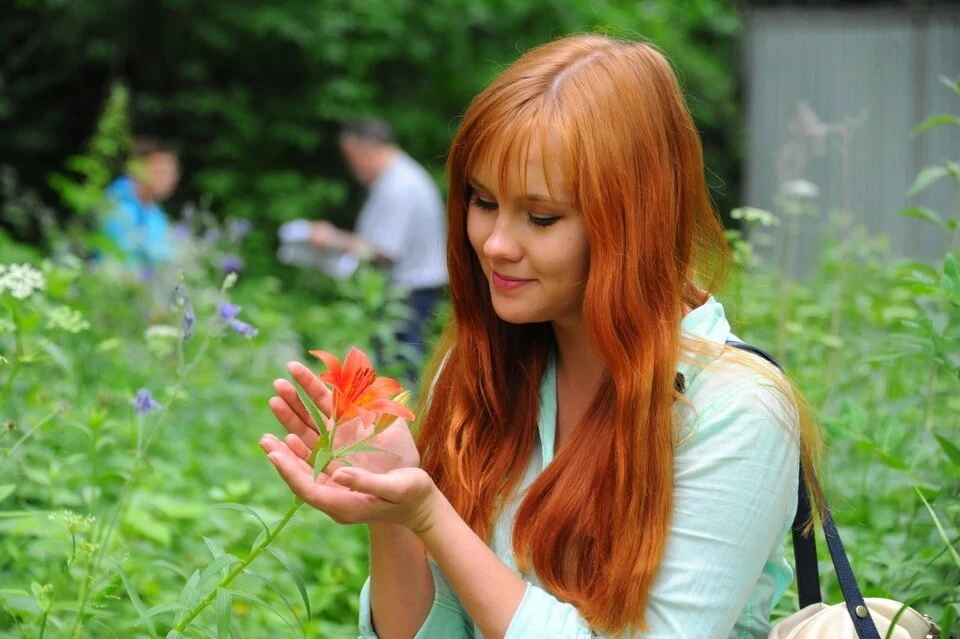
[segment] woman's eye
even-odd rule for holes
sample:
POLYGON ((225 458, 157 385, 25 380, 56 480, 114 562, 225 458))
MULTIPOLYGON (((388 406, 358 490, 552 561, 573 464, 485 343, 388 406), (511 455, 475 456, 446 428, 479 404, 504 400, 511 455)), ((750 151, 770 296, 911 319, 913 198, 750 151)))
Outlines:
POLYGON ((499 207, 495 201, 485 200, 478 196, 474 195, 471 201, 472 205, 482 209, 490 211, 495 210, 499 207))
POLYGON ((559 216, 540 216, 530 215, 529 218, 532 223, 537 226, 544 227, 550 226, 556 222, 559 218, 559 216))

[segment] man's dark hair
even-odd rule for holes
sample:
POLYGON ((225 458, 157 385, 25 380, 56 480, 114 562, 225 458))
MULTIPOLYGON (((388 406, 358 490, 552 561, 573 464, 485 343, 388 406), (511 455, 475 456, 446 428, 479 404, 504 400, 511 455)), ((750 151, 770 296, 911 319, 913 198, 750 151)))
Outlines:
POLYGON ((365 142, 377 143, 387 145, 396 145, 396 139, 393 131, 390 125, 382 119, 376 118, 368 117, 353 120, 344 124, 340 133, 341 138, 346 137, 353 137, 365 142))
POLYGON ((145 137, 136 137, 133 141, 130 152, 132 158, 142 159, 155 154, 168 154, 178 156, 174 148, 164 141, 155 137, 143 136, 145 137))

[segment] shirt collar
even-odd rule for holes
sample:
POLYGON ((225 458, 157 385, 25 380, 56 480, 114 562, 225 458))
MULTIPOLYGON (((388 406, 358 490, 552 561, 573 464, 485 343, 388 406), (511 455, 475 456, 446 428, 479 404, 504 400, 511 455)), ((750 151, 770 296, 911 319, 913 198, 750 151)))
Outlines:
MULTIPOLYGON (((701 341, 713 342, 722 345, 732 336, 731 327, 725 315, 723 305, 710 295, 704 304, 694 309, 683 318, 680 326, 681 338, 692 338, 701 341)), ((681 358, 677 365, 677 372, 683 375, 687 388, 691 382, 703 369, 708 362, 702 354, 695 359, 694 353, 687 353, 688 359, 681 358)), ((682 340, 680 349, 684 351, 684 345, 682 340)))

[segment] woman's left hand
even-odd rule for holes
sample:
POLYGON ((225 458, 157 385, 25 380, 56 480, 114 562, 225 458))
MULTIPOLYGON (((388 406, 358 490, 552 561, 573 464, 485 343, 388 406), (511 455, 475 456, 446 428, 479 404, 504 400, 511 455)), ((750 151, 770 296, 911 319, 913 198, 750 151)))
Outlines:
POLYGON ((427 473, 418 467, 398 468, 385 473, 374 473, 355 467, 338 468, 333 474, 320 473, 315 482, 313 469, 285 443, 270 434, 261 439, 261 445, 281 476, 296 495, 340 524, 373 523, 387 523, 401 525, 419 534, 429 529, 432 525, 438 502, 442 497, 427 473))

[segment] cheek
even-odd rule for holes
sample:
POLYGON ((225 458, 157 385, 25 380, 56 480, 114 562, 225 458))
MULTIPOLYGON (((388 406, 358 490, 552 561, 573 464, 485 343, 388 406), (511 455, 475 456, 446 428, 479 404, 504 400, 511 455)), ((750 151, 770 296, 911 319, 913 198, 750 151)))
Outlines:
POLYGON ((472 207, 468 210, 467 219, 467 233, 469 241, 475 252, 479 256, 483 256, 483 246, 489 236, 491 231, 488 217, 490 217, 474 211, 472 207))

